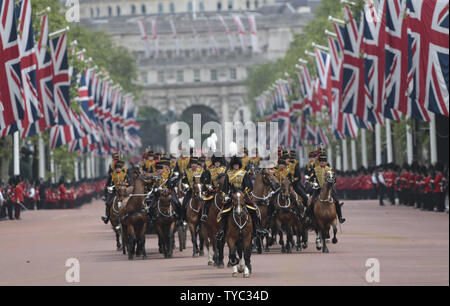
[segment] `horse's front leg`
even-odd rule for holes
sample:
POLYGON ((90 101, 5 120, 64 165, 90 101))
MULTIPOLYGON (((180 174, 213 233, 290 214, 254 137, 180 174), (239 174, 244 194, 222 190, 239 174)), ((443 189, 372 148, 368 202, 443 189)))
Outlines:
POLYGON ((326 232, 322 231, 321 233, 323 242, 322 252, 325 253, 329 253, 329 251, 326 244, 325 233, 328 233, 329 236, 329 227, 324 231, 326 232))
POLYGON ((317 230, 315 230, 317 238, 316 236, 316 248, 319 252, 322 248, 322 232, 317 230))
POLYGON ((170 244, 169 257, 170 259, 173 255, 173 252, 175 240, 174 236, 175 234, 175 222, 172 222, 170 226, 170 244))
POLYGON ((114 229, 116 237, 116 250, 119 251, 122 249, 120 241, 121 236, 120 231, 120 229, 114 229))
POLYGON ((233 272, 232 275, 233 277, 237 277, 239 272, 238 271, 238 264, 239 262, 236 256, 236 248, 235 243, 234 241, 230 241, 228 242, 229 250, 229 259, 231 264, 233 268, 233 272))
POLYGON ((193 257, 197 257, 199 256, 198 251, 199 253, 197 242, 197 236, 195 228, 195 225, 191 223, 189 223, 189 228, 191 235, 191 239, 193 247, 193 257))

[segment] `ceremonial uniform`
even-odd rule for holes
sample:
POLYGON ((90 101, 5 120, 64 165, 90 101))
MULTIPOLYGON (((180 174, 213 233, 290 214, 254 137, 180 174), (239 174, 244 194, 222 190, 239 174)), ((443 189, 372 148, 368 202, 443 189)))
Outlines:
MULTIPOLYGON (((208 198, 210 195, 220 191, 221 192, 218 180, 226 174, 226 169, 223 158, 212 155, 211 164, 207 171, 208 179, 211 183, 207 187, 209 191, 208 198), (216 163, 220 163, 220 165, 216 167, 216 163)), ((209 211, 210 201, 205 201, 202 208, 201 221, 205 221, 208 219, 208 215, 209 211)))
POLYGON ((116 160, 114 166, 114 171, 110 175, 106 183, 105 188, 114 186, 113 192, 107 192, 105 204, 105 216, 100 217, 106 225, 109 221, 110 213, 110 208, 114 199, 115 192, 119 186, 124 183, 129 185, 130 181, 128 175, 128 169, 124 166, 125 162, 121 160, 116 160))
MULTIPOLYGON (((185 170, 182 177, 182 183, 189 185, 189 190, 187 191, 182 204, 182 217, 185 221, 186 217, 186 206, 192 198, 194 188, 194 184, 198 184, 199 183, 205 186, 210 183, 209 176, 209 172, 200 166, 200 163, 197 157, 193 157, 189 159, 190 167, 185 170), (197 164, 197 168, 192 168, 193 164, 197 164)), ((183 164, 180 165, 183 166, 183 164)))
POLYGON ((221 223, 221 227, 217 233, 217 239, 222 240, 226 231, 226 227, 228 216, 232 208, 231 195, 232 192, 239 190, 244 192, 245 196, 244 200, 248 209, 248 211, 252 218, 254 233, 265 235, 266 231, 261 229, 261 221, 256 215, 256 205, 250 201, 248 194, 253 188, 252 180, 247 172, 242 166, 242 161, 239 157, 233 156, 230 161, 230 169, 226 171, 224 185, 222 191, 226 196, 225 197, 224 204, 221 211, 219 219, 221 223), (239 165, 239 167, 235 167, 235 165, 239 165))
MULTIPOLYGON (((327 165, 322 167, 321 163, 325 163, 327 160, 327 156, 325 151, 322 151, 319 156, 319 165, 314 167, 313 174, 311 178, 311 182, 314 182, 316 187, 313 193, 311 203, 307 208, 308 214, 310 220, 306 220, 308 224, 312 219, 314 210, 314 204, 316 200, 319 196, 322 188, 324 185, 327 172, 330 171, 335 172, 332 168, 327 165)), ((342 217, 341 206, 338 200, 336 192, 334 188, 332 188, 331 193, 336 209, 339 221, 341 223, 345 222, 345 219, 342 217)))

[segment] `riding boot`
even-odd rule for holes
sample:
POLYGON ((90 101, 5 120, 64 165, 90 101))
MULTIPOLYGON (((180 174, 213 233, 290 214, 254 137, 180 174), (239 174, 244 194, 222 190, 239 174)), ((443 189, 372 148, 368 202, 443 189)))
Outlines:
POLYGON ((339 221, 341 224, 345 222, 346 220, 346 219, 342 217, 341 205, 340 204, 338 201, 334 201, 335 206, 339 221))
POLYGON ((209 206, 210 202, 209 201, 205 201, 203 206, 202 209, 201 221, 204 222, 206 222, 208 219, 209 210, 209 206))
POLYGON ((220 221, 220 227, 216 234, 216 239, 221 241, 222 240, 224 239, 226 230, 227 221, 229 213, 229 212, 222 214, 220 221))
POLYGON ((249 210, 249 212, 252 218, 252 222, 254 225, 253 229, 253 233, 254 237, 256 233, 256 235, 265 235, 266 233, 266 232, 263 228, 262 230, 261 221, 258 217, 257 218, 256 211, 252 210, 249 210))
POLYGON ((109 221, 110 217, 110 205, 108 204, 106 204, 106 208, 105 215, 107 216, 102 216, 101 218, 106 225, 109 221))
POLYGON ((314 200, 312 200, 310 205, 306 208, 306 213, 305 224, 306 226, 310 226, 312 222, 314 209, 314 200))

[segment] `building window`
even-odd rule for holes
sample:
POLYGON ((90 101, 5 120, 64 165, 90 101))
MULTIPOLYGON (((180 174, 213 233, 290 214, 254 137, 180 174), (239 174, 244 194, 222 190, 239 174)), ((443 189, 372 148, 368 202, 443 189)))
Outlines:
POLYGON ((200 70, 194 70, 194 82, 199 82, 201 81, 200 76, 200 70))
POLYGON ((260 1, 256 0, 255 1, 254 5, 255 3, 255 8, 256 10, 259 6, 259 2, 260 1))
POLYGON ((148 82, 148 78, 147 73, 142 73, 142 80, 144 84, 147 84, 148 82))
POLYGON ((141 7, 142 14, 145 15, 146 13, 146 8, 145 4, 142 4, 141 7))
POLYGON ((211 72, 211 80, 213 81, 217 81, 217 71, 216 69, 212 69, 211 72))
POLYGON ((193 6, 192 2, 188 2, 188 9, 187 7, 188 12, 192 12, 193 10, 193 6))
POLYGON ((221 11, 222 7, 222 4, 220 0, 217 4, 217 10, 220 11, 221 11))
POLYGON ((90 14, 91 18, 94 17, 94 9, 92 8, 90 8, 90 14))
POLYGON ((117 16, 120 16, 121 13, 120 6, 117 6, 117 8, 116 6, 117 16))
POLYGON ((177 73, 177 82, 181 83, 184 82, 184 71, 182 70, 178 70, 177 73))
POLYGON ((175 7, 174 3, 170 3, 169 8, 170 6, 170 13, 175 13, 175 7))
POLYGON ((136 6, 135 5, 131 5, 131 14, 134 15, 136 14, 136 6))
POLYGON ((158 11, 159 13, 163 13, 164 9, 164 8, 162 3, 159 3, 158 6, 158 11))
POLYGON ((231 0, 229 0, 228 5, 228 10, 233 10, 233 1, 231 0))
POLYGON ((109 5, 107 9, 108 11, 108 16, 112 16, 112 9, 109 5))
POLYGON ((232 80, 236 80, 237 78, 237 73, 236 68, 231 68, 230 71, 230 77, 232 80))
POLYGON ((100 10, 97 6, 96 10, 96 14, 98 18, 100 15, 100 10))
POLYGON ((164 83, 165 81, 165 76, 164 71, 158 71, 158 82, 160 83, 164 83))
POLYGON ((172 52, 173 51, 169 50, 167 52, 167 58, 170 58, 168 59, 172 58, 172 52))
POLYGON ((248 0, 246 2, 246 8, 249 9, 250 9, 250 1, 248 0))
POLYGON ((205 10, 204 5, 203 1, 202 3, 201 1, 199 4, 199 11, 204 11, 205 10))

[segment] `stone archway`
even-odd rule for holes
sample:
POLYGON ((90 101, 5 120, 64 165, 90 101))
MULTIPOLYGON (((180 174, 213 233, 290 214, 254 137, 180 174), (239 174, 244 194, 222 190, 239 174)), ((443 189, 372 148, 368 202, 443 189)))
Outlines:
POLYGON ((149 147, 153 150, 161 150, 166 148, 166 132, 165 123, 163 120, 163 114, 154 107, 145 106, 141 106, 139 110, 139 117, 138 121, 141 127, 140 129, 141 135, 142 145, 143 149, 149 147))

